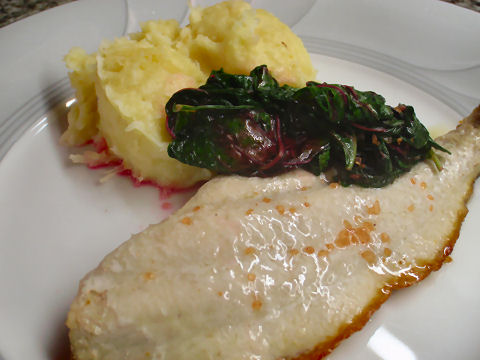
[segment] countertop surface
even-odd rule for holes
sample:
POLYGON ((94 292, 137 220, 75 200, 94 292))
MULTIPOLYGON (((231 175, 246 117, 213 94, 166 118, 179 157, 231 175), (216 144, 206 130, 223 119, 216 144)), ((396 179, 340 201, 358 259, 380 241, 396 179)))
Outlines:
MULTIPOLYGON (((2 27, 19 20, 47 9, 67 3, 71 2, 76 0, 58 0, 54 1, 46 0, 0 0, 0 27, 2 27)), ((476 11, 480 11, 480 0, 440 0, 455 4, 476 11)))
POLYGON ((9 24, 53 7, 74 1, 72 0, 59 0, 55 1, 45 0, 0 0, 0 28, 9 24))

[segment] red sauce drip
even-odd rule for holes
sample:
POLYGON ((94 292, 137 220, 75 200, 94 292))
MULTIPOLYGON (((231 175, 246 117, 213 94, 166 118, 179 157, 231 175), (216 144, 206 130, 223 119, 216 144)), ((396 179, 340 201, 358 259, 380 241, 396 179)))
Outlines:
POLYGON ((99 141, 95 142, 96 141, 93 141, 93 145, 98 153, 104 152, 108 153, 109 151, 108 145, 105 139, 105 138, 102 137, 99 141))
POLYGON ((78 146, 82 147, 87 146, 93 144, 94 144, 94 140, 92 139, 87 140, 85 143, 84 143, 78 146))
POLYGON ((135 187, 149 186, 153 186, 159 190, 160 199, 163 200, 168 199, 171 195, 180 193, 184 193, 196 190, 205 182, 200 182, 194 185, 187 187, 183 188, 171 186, 162 186, 151 180, 140 180, 133 175, 131 170, 127 169, 122 169, 117 174, 121 176, 126 176, 130 178, 133 183, 135 187))
MULTIPOLYGON (((197 183, 197 184, 184 188, 172 186, 162 186, 151 180, 140 180, 134 176, 131 170, 123 168, 123 160, 119 159, 108 161, 109 162, 94 164, 86 164, 87 167, 94 170, 109 167, 118 167, 120 168, 116 175, 129 177, 135 187, 148 186, 153 186, 159 190, 159 196, 160 200, 164 200, 170 198, 173 194, 184 193, 196 190, 205 183, 205 181, 197 183)), ((102 153, 109 154, 109 148, 105 138, 102 137, 97 141, 93 139, 88 140, 83 146, 92 145, 97 153, 102 153)), ((164 202, 161 207, 166 210, 171 209, 172 204, 168 202, 164 202)))
POLYGON ((94 165, 86 164, 86 166, 90 169, 94 170, 102 168, 119 166, 123 164, 123 161, 119 159, 117 160, 116 160, 108 162, 96 164, 94 165))
POLYGON ((172 204, 169 202, 163 202, 161 206, 163 208, 161 209, 168 210, 172 208, 172 204))
MULTIPOLYGON (((104 153, 108 156, 110 154, 107 142, 103 137, 98 140, 90 139, 80 146, 83 147, 90 145, 94 147, 95 152, 99 154, 104 153)), ((98 169, 108 167, 120 166, 124 162, 120 159, 114 159, 116 160, 108 161, 103 163, 99 163, 87 164, 85 165, 90 169, 98 169)))

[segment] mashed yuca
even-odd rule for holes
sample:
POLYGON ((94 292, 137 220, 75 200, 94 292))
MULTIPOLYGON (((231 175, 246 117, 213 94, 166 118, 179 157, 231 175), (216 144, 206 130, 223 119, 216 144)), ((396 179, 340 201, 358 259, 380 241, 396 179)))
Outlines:
POLYGON ((171 138, 165 128, 165 105, 171 95, 182 88, 199 86, 205 82, 211 70, 223 69, 228 72, 247 75, 256 65, 266 64, 280 82, 302 87, 306 81, 316 77, 308 54, 299 38, 284 24, 271 14, 263 10, 253 10, 247 2, 233 0, 205 8, 191 8, 190 24, 182 29, 176 20, 148 21, 142 25, 141 32, 111 41, 104 41, 96 54, 88 54, 80 48, 73 48, 65 58, 72 86, 76 89, 77 102, 72 106, 68 116, 69 125, 61 140, 65 145, 76 146, 105 139, 108 149, 100 153, 85 152, 82 156, 72 156, 73 161, 95 165, 115 158, 139 180, 151 180, 162 186, 187 187, 212 176, 210 171, 185 165, 169 157, 166 150, 171 138))

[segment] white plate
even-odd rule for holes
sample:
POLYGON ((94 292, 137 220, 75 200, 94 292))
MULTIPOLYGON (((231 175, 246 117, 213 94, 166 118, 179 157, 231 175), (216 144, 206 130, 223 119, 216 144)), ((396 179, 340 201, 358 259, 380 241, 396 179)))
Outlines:
MULTIPOLYGON (((98 264, 105 255, 136 232, 168 215, 156 189, 147 187, 135 188, 127 178, 116 177, 102 186, 98 182, 103 170, 92 171, 68 163, 68 150, 57 145, 65 120, 66 106, 72 95, 61 59, 70 47, 77 45, 93 52, 102 38, 111 38, 137 29, 138 21, 156 17, 173 18, 185 23, 186 7, 183 2, 105 0, 101 2, 83 0, 42 13, 4 28, 0 31, 1 61, 0 110, 0 274, 0 360, 61 360, 68 344, 63 323, 81 276, 98 264)), ((268 8, 302 36, 323 81, 345 83, 382 93, 392 105, 401 102, 414 105, 420 118, 435 132, 451 128, 480 101, 480 48, 477 44, 480 31, 480 15, 436 0, 356 0, 336 0, 283 2, 271 0, 253 1, 254 6, 268 8)), ((416 286, 396 292, 373 317, 364 329, 342 343, 329 359, 478 359, 480 352, 477 330, 480 319, 480 270, 477 258, 480 253, 479 230, 480 198, 477 185, 467 218, 452 256, 454 260, 416 286)), ((184 194, 167 199, 177 209, 191 194, 184 194)))

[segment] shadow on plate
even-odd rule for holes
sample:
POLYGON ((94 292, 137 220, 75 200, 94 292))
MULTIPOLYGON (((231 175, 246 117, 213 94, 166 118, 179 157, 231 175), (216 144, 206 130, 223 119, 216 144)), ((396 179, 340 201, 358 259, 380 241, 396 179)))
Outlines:
POLYGON ((68 330, 63 320, 57 324, 57 328, 53 329, 53 334, 48 350, 48 358, 52 360, 73 360, 73 356, 70 349, 70 344, 68 336, 68 330))

